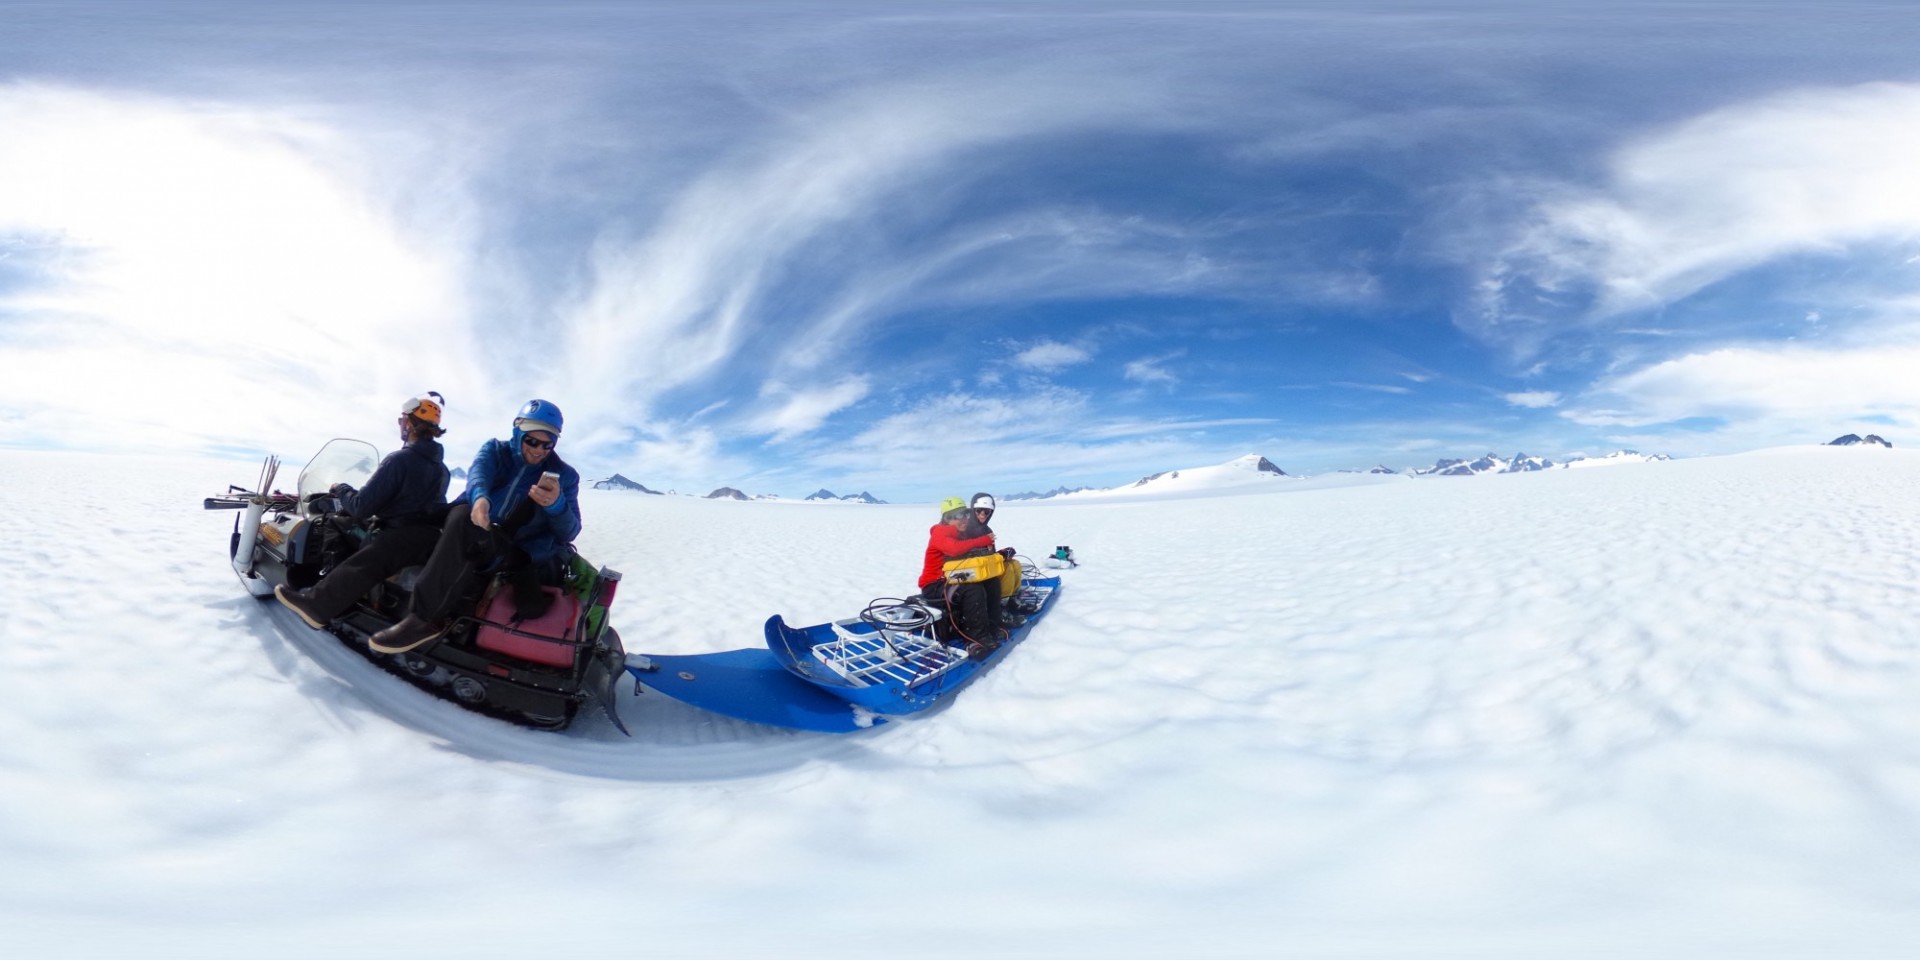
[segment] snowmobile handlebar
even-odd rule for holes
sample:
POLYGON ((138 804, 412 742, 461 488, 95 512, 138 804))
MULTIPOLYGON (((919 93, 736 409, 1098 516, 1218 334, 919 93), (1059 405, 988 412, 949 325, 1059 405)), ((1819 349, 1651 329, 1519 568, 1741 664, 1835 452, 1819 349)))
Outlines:
POLYGON ((264 497, 242 488, 230 486, 228 494, 204 498, 203 508, 207 510, 242 510, 257 502, 263 502, 268 509, 279 511, 291 510, 297 503, 297 499, 292 495, 280 492, 271 493, 264 497))
POLYGON ((279 457, 269 455, 263 462, 256 488, 252 490, 229 484, 226 494, 207 498, 202 502, 205 510, 243 510, 257 504, 276 511, 292 509, 298 502, 294 496, 285 493, 270 490, 280 465, 279 457))

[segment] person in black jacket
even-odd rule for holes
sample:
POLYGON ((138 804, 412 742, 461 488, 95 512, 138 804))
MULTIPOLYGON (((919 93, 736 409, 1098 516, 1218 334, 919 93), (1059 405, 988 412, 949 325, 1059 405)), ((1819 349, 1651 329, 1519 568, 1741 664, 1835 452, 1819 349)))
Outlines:
POLYGON ((374 532, 367 544, 337 566, 311 588, 298 591, 277 585, 274 596, 316 630, 344 613, 379 582, 409 566, 425 562, 437 541, 441 521, 447 510, 446 492, 450 474, 444 463, 444 451, 437 438, 445 433, 441 425, 445 400, 432 391, 404 402, 399 418, 403 447, 385 458, 360 490, 338 483, 329 492, 339 512, 372 522, 374 532))

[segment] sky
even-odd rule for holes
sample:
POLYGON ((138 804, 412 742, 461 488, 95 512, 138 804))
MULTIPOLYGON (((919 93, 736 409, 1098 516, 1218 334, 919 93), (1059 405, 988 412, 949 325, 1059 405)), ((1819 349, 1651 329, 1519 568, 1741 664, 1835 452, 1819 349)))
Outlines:
POLYGON ((397 403, 428 388, 448 397, 449 458, 461 463, 533 396, 566 410, 561 453, 591 478, 618 472, 658 489, 804 495, 821 487, 908 502, 967 492, 1110 484, 1258 452, 1294 474, 1497 454, 1565 457, 1627 448, 1687 457, 1876 432, 1903 444, 1920 412, 1920 68, 1912 60, 1920 25, 1901 4, 1859 3, 928 3, 0 3, 0 446, 301 459, 329 436, 360 436, 391 447, 397 403))

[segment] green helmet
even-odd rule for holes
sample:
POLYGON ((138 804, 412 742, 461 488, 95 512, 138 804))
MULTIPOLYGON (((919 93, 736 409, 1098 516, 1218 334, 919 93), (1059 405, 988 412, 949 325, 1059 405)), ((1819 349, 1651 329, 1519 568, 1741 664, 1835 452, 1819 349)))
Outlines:
POLYGON ((963 514, 967 508, 966 501, 958 497, 947 497, 940 503, 942 519, 963 514))

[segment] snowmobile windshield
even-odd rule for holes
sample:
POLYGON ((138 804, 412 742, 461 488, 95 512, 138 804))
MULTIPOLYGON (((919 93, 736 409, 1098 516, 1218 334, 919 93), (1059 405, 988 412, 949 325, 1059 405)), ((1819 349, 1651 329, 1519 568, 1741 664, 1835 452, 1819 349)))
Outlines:
POLYGON ((301 473, 298 482, 298 495, 303 505, 311 494, 327 492, 335 483, 347 483, 359 488, 370 478, 380 459, 378 452, 372 445, 364 441, 349 439, 334 439, 326 444, 308 463, 301 473))

